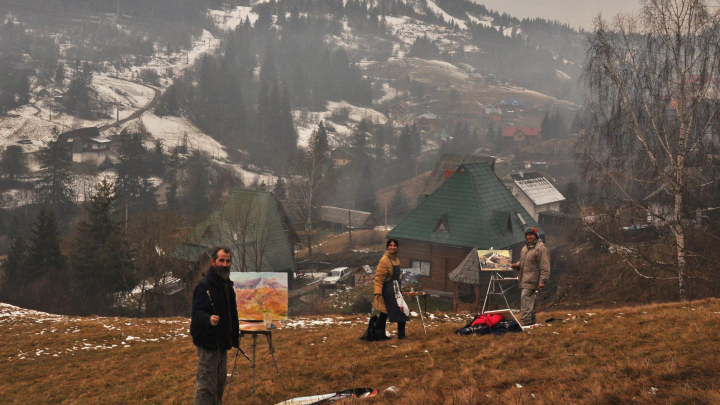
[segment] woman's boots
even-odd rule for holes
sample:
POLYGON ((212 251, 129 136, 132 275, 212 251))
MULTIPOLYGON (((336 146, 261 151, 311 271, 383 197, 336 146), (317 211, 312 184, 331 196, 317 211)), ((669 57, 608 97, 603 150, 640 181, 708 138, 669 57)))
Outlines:
POLYGON ((406 339, 407 337, 405 332, 406 322, 398 322, 398 339, 406 339))
POLYGON ((386 340, 390 340, 390 338, 388 337, 386 332, 387 314, 381 312, 378 318, 378 340, 381 341, 386 340))

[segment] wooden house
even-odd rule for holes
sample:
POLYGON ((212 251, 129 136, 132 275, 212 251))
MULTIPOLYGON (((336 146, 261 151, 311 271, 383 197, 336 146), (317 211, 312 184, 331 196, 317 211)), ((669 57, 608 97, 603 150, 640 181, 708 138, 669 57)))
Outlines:
POLYGON ((321 206, 319 212, 319 220, 321 224, 333 230, 344 231, 348 229, 373 229, 376 224, 371 213, 343 208, 328 206, 321 206))
POLYGON ((331 153, 331 157, 333 160, 336 167, 345 166, 351 162, 353 158, 352 154, 345 149, 341 148, 335 148, 331 153))
POLYGON ((517 147, 532 146, 537 145, 542 140, 541 135, 541 127, 524 127, 510 126, 505 128, 502 135, 504 141, 509 143, 513 146, 517 147))
POLYGON ((536 227, 541 235, 545 232, 515 198, 493 171, 490 162, 477 162, 462 164, 386 236, 399 240, 399 255, 402 268, 415 268, 419 274, 424 288, 428 291, 436 291, 447 294, 455 292, 455 284, 448 275, 461 264, 473 249, 512 249, 513 260, 519 259, 520 251, 525 242, 524 229, 529 226, 536 227))
POLYGON ((391 109, 391 115, 392 119, 401 119, 405 118, 408 112, 409 106, 410 105, 406 102, 402 103, 398 103, 392 106, 391 109))
POLYGON ((416 117, 414 122, 417 127, 422 130, 427 130, 439 127, 441 121, 438 115, 430 113, 426 113, 416 117))
POLYGON ((98 166, 105 161, 107 155, 110 150, 111 143, 110 139, 101 138, 98 127, 87 127, 60 134, 58 138, 58 142, 65 147, 69 158, 75 163, 91 162, 98 166))
POLYGON ((555 188, 551 182, 538 172, 522 172, 506 176, 503 181, 520 203, 531 215, 537 222, 539 219, 539 213, 547 211, 560 211, 560 205, 562 201, 565 201, 565 197, 555 188))
POLYGON ((173 257, 186 262, 195 263, 209 249, 216 246, 225 246, 231 249, 233 271, 261 271, 294 273, 297 269, 294 260, 293 245, 299 241, 288 216, 279 200, 267 190, 258 190, 238 189, 230 196, 225 204, 213 212, 190 232, 185 242, 173 252, 173 257))

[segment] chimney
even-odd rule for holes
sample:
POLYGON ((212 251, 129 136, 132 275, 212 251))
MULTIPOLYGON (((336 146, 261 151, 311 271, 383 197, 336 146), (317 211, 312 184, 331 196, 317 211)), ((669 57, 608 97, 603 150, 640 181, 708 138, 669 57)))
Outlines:
POLYGON ((444 176, 444 180, 447 180, 454 172, 455 174, 455 170, 450 169, 446 169, 445 172, 444 176))

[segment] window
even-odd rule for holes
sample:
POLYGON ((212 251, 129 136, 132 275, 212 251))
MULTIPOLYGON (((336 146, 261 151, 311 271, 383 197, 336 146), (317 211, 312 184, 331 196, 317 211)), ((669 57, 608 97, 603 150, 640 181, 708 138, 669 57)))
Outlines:
POLYGON ((413 272, 420 275, 429 277, 430 275, 430 262, 424 261, 411 260, 411 266, 413 270, 413 272))

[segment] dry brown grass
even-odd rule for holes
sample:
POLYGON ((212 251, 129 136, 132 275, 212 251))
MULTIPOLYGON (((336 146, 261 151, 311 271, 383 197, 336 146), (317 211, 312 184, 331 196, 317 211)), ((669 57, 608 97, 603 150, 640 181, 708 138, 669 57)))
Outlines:
MULTIPOLYGON (((284 329, 275 333, 277 354, 288 391, 284 393, 264 344, 258 346, 258 404, 272 404, 288 398, 363 386, 384 389, 391 385, 397 386, 400 394, 357 402, 371 404, 612 404, 640 403, 657 404, 720 404, 720 357, 717 350, 720 338, 720 299, 616 309, 542 313, 538 319, 555 318, 566 320, 527 333, 498 336, 459 336, 452 333, 460 324, 460 319, 432 322, 425 337, 417 319, 408 325, 409 340, 372 343, 355 340, 363 331, 366 317, 335 317, 333 324, 309 329, 284 329)), ((8 309, 0 307, 0 358, 3 362, 0 383, 3 404, 124 404, 190 404, 194 389, 195 351, 187 332, 188 319, 60 318, 45 321, 42 315, 6 316, 8 309), (107 349, 92 349, 100 345, 118 347, 107 349), (137 337, 124 347, 127 336, 137 337)), ((246 361, 239 358, 237 375, 228 404, 250 404, 251 372, 246 361)))

